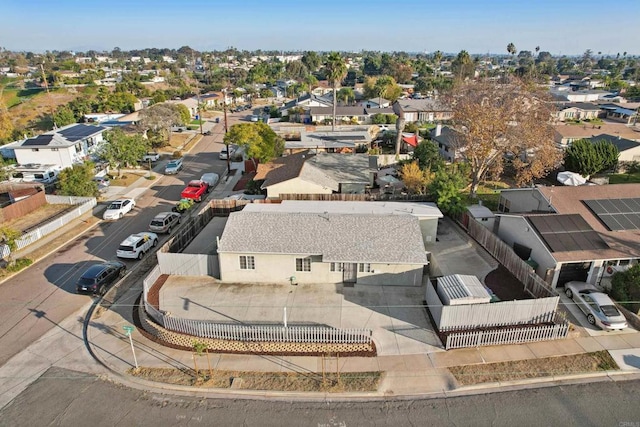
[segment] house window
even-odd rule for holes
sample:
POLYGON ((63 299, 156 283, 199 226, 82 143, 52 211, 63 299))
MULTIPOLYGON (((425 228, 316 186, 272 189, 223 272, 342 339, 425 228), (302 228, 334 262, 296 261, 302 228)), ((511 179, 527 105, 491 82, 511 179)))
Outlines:
POLYGON ((311 259, 309 258, 296 258, 296 271, 299 272, 310 272, 311 270, 311 259))
POLYGON ((371 264, 369 263, 360 263, 359 265, 359 269, 358 271, 362 273, 364 272, 369 273, 371 272, 371 264))
POLYGON ((343 270, 343 263, 333 263, 333 261, 330 265, 330 271, 333 272, 342 272, 343 270))
POLYGON ((75 145, 75 149, 76 153, 78 153, 82 152, 82 148, 81 143, 80 145, 79 143, 75 145))
POLYGON ((38 152, 39 150, 39 148, 32 148, 33 153, 34 152, 38 152))
POLYGON ((510 200, 505 199, 502 197, 501 197, 499 202, 498 211, 508 213, 510 210, 510 200))
POLYGON ((255 261, 254 256, 241 256, 239 257, 240 263, 240 269, 245 270, 254 270, 255 268, 255 261))

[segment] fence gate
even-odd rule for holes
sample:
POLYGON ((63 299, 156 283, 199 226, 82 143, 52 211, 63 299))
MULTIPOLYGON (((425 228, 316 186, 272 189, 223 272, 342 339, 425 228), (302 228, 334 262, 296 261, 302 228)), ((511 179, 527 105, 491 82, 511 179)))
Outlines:
POLYGON ((343 282, 346 283, 356 283, 357 281, 357 264, 353 263, 344 263, 343 268, 343 282))

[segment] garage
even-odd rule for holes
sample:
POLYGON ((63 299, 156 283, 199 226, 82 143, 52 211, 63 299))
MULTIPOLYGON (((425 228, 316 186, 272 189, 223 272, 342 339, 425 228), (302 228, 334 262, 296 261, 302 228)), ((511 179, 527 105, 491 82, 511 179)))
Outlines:
POLYGON ((591 267, 592 262, 580 262, 578 263, 566 263, 562 264, 558 278, 556 286, 564 286, 565 283, 571 281, 586 281, 591 267))

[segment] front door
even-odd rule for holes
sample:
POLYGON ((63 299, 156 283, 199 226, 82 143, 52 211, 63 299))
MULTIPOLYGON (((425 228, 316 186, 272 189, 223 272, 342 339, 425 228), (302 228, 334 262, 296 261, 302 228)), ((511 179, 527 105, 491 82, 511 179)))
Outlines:
POLYGON ((356 283, 357 281, 357 264, 355 263, 344 263, 343 266, 343 282, 346 283, 356 283))

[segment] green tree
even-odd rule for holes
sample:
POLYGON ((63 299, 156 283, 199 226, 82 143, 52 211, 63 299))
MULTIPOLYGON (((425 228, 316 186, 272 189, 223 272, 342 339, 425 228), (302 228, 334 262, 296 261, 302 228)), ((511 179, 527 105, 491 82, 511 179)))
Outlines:
POLYGON ((619 302, 624 306, 634 312, 638 312, 640 305, 637 301, 640 301, 640 264, 635 264, 627 270, 616 272, 612 277, 612 284, 611 295, 613 299, 619 302))
POLYGON ((179 119, 180 117, 179 123, 175 124, 185 125, 189 124, 191 121, 191 114, 189 110, 185 105, 181 104, 175 104, 177 108, 179 115, 179 119))
POLYGON ((0 146, 2 142, 9 142, 12 136, 14 130, 14 126, 11 119, 10 115, 2 97, 3 90, 0 90, 0 146))
POLYGON ((593 142, 585 139, 581 139, 573 142, 565 151, 565 168, 572 171, 588 177, 602 171, 610 169, 616 166, 619 154, 617 149, 611 142, 602 140, 593 142))
POLYGON ((258 122, 256 123, 242 123, 233 125, 225 136, 223 140, 226 145, 233 144, 245 147, 245 152, 250 158, 258 160, 261 163, 266 163, 277 157, 280 157, 284 151, 284 140, 280 137, 265 123, 258 122))
POLYGON ((353 89, 348 87, 343 87, 338 91, 337 96, 338 96, 338 100, 343 102, 343 103, 348 105, 350 100, 355 100, 355 95, 353 89))
POLYGON ((363 89, 365 98, 369 99, 384 98, 392 102, 398 99, 402 93, 402 89, 397 84, 393 77, 385 75, 377 77, 370 77, 365 80, 363 89))
POLYGON ((181 123, 180 111, 176 104, 166 103, 159 104, 155 104, 148 108, 144 109, 139 112, 139 119, 138 126, 141 131, 151 131, 156 134, 161 141, 168 141, 169 139, 171 126, 181 123))
POLYGON ((82 164, 75 164, 70 168, 66 168, 61 171, 58 177, 57 188, 59 194, 67 196, 90 197, 96 197, 98 194, 98 189, 97 184, 93 179, 95 169, 94 168, 94 164, 90 162, 86 162, 82 164))
POLYGON ((452 71, 455 77, 460 80, 464 80, 474 77, 475 65, 469 54, 465 49, 459 52, 456 58, 452 63, 452 71))
POLYGON ((56 126, 61 127, 74 123, 77 121, 75 116, 73 112, 69 107, 65 106, 60 106, 53 114, 53 120, 56 126))
POLYGON ((462 190, 465 186, 466 181, 466 177, 463 169, 455 165, 452 165, 445 168, 440 168, 435 174, 429 188, 429 193, 433 195, 439 208, 445 213, 451 215, 456 215, 461 213, 464 209, 464 204, 462 200, 462 190))
POLYGON ((434 174, 428 169, 421 169, 417 161, 412 161, 414 162, 407 163, 402 166, 400 173, 403 183, 410 193, 417 194, 426 194, 429 185, 434 178, 434 174))
POLYGON ((111 167, 117 168, 119 176, 123 167, 134 165, 149 151, 150 145, 149 141, 138 134, 130 135, 125 134, 122 130, 117 128, 104 133, 106 143, 101 146, 100 155, 108 162, 111 167))
POLYGON ((415 148, 413 154, 413 159, 417 160, 420 168, 424 170, 435 170, 444 165, 444 161, 440 155, 437 146, 430 141, 423 140, 415 148))
POLYGON ((13 263, 13 258, 12 254, 16 251, 17 247, 17 241, 23 234, 19 231, 7 226, 0 226, 0 244, 4 244, 8 247, 10 252, 8 258, 7 256, 8 263, 7 267, 13 263))
POLYGON ((301 61, 306 67, 309 72, 313 72, 317 70, 321 63, 321 59, 316 52, 312 51, 308 51, 303 54, 301 61))
POLYGON ((325 65, 326 73, 326 77, 333 90, 333 103, 332 126, 332 131, 335 131, 337 96, 337 88, 346 75, 347 73, 347 68, 344 59, 337 52, 333 52, 328 55, 325 65))

